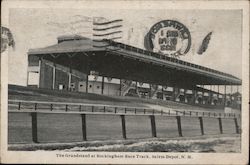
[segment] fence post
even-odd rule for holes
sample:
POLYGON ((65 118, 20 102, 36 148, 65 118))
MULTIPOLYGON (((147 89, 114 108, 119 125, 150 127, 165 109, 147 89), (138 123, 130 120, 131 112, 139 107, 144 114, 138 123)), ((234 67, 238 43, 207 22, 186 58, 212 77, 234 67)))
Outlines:
POLYGON ((32 112, 31 114, 32 120, 32 139, 34 143, 38 143, 37 128, 37 113, 36 112, 32 112))
POLYGON ((180 137, 184 136, 182 134, 181 121, 181 117, 180 116, 176 116, 177 122, 178 132, 180 137))
POLYGON ((218 118, 219 122, 219 125, 220 133, 223 134, 222 122, 221 118, 218 118))
POLYGON ((152 137, 157 137, 156 129, 155 120, 155 116, 153 115, 148 116, 150 117, 151 125, 152 137))
POLYGON ((128 138, 126 136, 126 126, 125 115, 120 115, 121 119, 122 127, 122 134, 124 139, 128 138))
POLYGON ((235 126, 237 135, 238 133, 239 135, 239 128, 237 120, 237 118, 234 118, 235 126))
POLYGON ((201 135, 204 135, 203 120, 203 118, 201 117, 199 117, 200 127, 201 131, 201 135))
POLYGON ((87 140, 87 136, 86 125, 86 114, 81 114, 82 124, 82 131, 83 141, 86 141, 87 140))

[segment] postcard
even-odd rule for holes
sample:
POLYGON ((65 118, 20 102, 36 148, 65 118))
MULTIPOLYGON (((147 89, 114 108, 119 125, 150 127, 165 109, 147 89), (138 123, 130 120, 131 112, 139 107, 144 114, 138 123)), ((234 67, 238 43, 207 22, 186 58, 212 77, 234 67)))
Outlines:
POLYGON ((248 164, 249 146, 249 7, 249 1, 153 1, 149 0, 135 1, 70 0, 36 1, 31 0, 11 1, 3 0, 2 4, 1 23, 1 163, 77 164, 248 164))

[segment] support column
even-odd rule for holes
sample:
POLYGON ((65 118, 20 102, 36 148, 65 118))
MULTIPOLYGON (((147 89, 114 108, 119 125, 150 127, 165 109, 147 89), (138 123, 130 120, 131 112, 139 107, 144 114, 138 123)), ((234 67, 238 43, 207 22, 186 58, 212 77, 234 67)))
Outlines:
POLYGON ((52 89, 55 89, 56 73, 56 68, 54 63, 53 62, 52 75, 52 89))
MULTIPOLYGON (((29 71, 27 71, 27 76, 26 83, 28 87, 29 84, 29 71)), ((38 87, 39 89, 39 85, 38 83, 38 87)))
MULTIPOLYGON (((203 84, 202 95, 202 104, 204 104, 204 86, 203 84)), ((206 105, 206 102, 205 103, 206 105)))
POLYGON ((201 131, 201 135, 204 135, 203 120, 203 118, 201 117, 199 117, 200 127, 201 131))
POLYGON ((221 118, 218 118, 219 124, 219 125, 220 134, 224 134, 223 133, 222 121, 221 118))
POLYGON ((232 97, 233 91, 233 86, 231 85, 230 97, 231 107, 233 103, 232 97))
POLYGON ((38 143, 37 128, 37 113, 36 112, 32 112, 31 114, 32 122, 32 140, 34 143, 38 143))
POLYGON ((39 68, 39 72, 38 83, 37 87, 40 88, 41 86, 41 82, 42 82, 41 78, 41 74, 44 74, 42 72, 42 68, 40 67, 42 67, 41 63, 42 65, 42 60, 40 57, 38 63, 39 68))
POLYGON ((102 76, 102 80, 101 89, 101 94, 104 94, 104 76, 102 76))
POLYGON ((226 103, 227 101, 226 86, 225 84, 224 87, 224 107, 228 104, 226 103))
POLYGON ((136 89, 136 94, 138 94, 138 85, 137 87, 138 83, 136 80, 136 84, 135 91, 136 89))
POLYGON ((83 141, 86 141, 87 140, 87 136, 86 125, 86 114, 81 114, 82 124, 82 133, 83 141))
POLYGON ((164 95, 165 97, 164 93, 163 84, 162 86, 162 100, 165 100, 165 98, 164 95))
POLYGON ((151 98, 152 88, 150 83, 149 85, 149 89, 150 87, 149 92, 149 98, 151 98))
POLYGON ((119 90, 119 94, 121 97, 122 94, 122 90, 121 92, 122 88, 122 85, 121 80, 120 78, 119 90))
POLYGON ((176 116, 177 121, 178 133, 181 138, 183 136, 182 133, 181 121, 181 117, 180 116, 176 116))
POLYGON ((152 137, 157 137, 156 128, 155 120, 155 116, 151 115, 152 116, 148 116, 150 117, 151 125, 152 137))
POLYGON ((128 138, 126 136, 126 126, 125 115, 120 115, 121 119, 122 127, 122 133, 123 139, 124 139, 128 138))
POLYGON ((88 83, 89 76, 88 78, 89 74, 88 76, 89 73, 87 73, 86 80, 86 93, 88 93, 88 85, 89 81, 88 83))
POLYGON ((197 94, 196 90, 192 90, 193 103, 194 104, 196 104, 196 100, 197 94))
MULTIPOLYGON (((68 81, 68 90, 72 89, 71 88, 71 84, 72 74, 70 73, 68 73, 69 80, 68 81)), ((71 69, 70 68, 70 70, 71 70, 71 69)))
POLYGON ((171 87, 173 88, 172 96, 171 100, 174 101, 175 101, 175 86, 171 87))
POLYGON ((209 98, 209 104, 212 105, 212 101, 213 95, 212 85, 210 85, 209 98))

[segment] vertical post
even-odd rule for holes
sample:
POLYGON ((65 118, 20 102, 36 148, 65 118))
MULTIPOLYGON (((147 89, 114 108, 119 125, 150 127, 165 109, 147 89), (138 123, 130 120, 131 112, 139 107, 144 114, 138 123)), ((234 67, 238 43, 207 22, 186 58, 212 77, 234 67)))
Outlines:
POLYGON ((220 133, 223 134, 223 131, 222 122, 221 118, 218 118, 219 124, 220 133))
POLYGON ((231 105, 230 106, 234 105, 232 103, 232 98, 233 90, 233 86, 231 85, 230 98, 231 105))
POLYGON ((52 70, 53 68, 52 73, 52 89, 55 89, 56 73, 56 68, 54 63, 53 62, 53 66, 52 70))
POLYGON ((199 117, 200 127, 201 131, 201 135, 204 135, 203 120, 203 118, 201 117, 199 117))
POLYGON ((236 133, 239 134, 239 128, 237 120, 237 118, 234 118, 235 125, 236 133))
POLYGON ((41 59, 39 59, 39 77, 38 84, 38 88, 40 88, 41 84, 41 59))
POLYGON ((87 139, 86 125, 86 114, 81 114, 82 124, 82 131, 83 141, 86 141, 87 139))
POLYGON ((226 89, 226 85, 224 85, 224 106, 228 105, 227 104, 226 101, 227 103, 227 98, 226 89))
POLYGON ((164 95, 165 97, 164 93, 163 84, 162 86, 162 100, 165 100, 165 98, 164 95))
POLYGON ((177 122, 178 132, 180 137, 184 136, 182 134, 181 121, 181 117, 180 116, 176 116, 177 122))
POLYGON ((192 94, 193 100, 192 99, 194 105, 196 103, 196 99, 197 95, 196 90, 192 90, 192 94))
POLYGON ((101 94, 105 93, 104 92, 104 76, 102 76, 102 80, 101 89, 101 94))
POLYGON ((156 128, 155 120, 155 116, 153 115, 148 116, 150 117, 151 125, 152 138, 153 137, 157 137, 156 128))
POLYGON ((138 94, 138 82, 136 80, 136 88, 135 86, 136 90, 136 94, 138 94))
MULTIPOLYGON (((217 104, 219 104, 219 85, 217 85, 217 101, 218 99, 217 104)), ((221 106, 221 103, 220 104, 221 106)))
POLYGON ((88 93, 88 80, 89 76, 88 78, 89 74, 88 76, 89 73, 87 73, 86 80, 86 93, 88 93))
POLYGON ((151 84, 149 84, 149 98, 151 98, 152 88, 151 84))
POLYGON ((32 120, 32 139, 34 143, 38 143, 37 128, 37 113, 36 112, 32 112, 31 114, 32 120))
POLYGON ((124 139, 128 138, 126 136, 126 126, 125 115, 120 115, 121 119, 122 127, 122 131, 123 139, 124 139))
MULTIPOLYGON (((204 104, 204 85, 201 87, 203 88, 202 91, 202 104, 204 104)), ((206 104, 206 103, 205 102, 205 104, 206 104)))
POLYGON ((121 92, 122 88, 121 80, 120 78, 119 90, 119 94, 121 97, 122 94, 122 90, 121 92))
POLYGON ((175 90, 176 90, 175 86, 173 86, 172 99, 172 101, 176 101, 175 96, 175 90))
POLYGON ((212 91, 212 85, 210 85, 209 98, 209 105, 212 105, 213 92, 212 91))
MULTIPOLYGON (((29 71, 27 71, 27 76, 26 83, 28 87, 29 84, 29 71)), ((38 86, 38 88, 39 88, 39 87, 38 86)))
MULTIPOLYGON (((68 73, 68 79, 69 77, 68 82, 68 89, 70 92, 71 88, 71 84, 72 74, 70 73, 68 73)), ((70 70, 71 72, 71 69, 70 70)))

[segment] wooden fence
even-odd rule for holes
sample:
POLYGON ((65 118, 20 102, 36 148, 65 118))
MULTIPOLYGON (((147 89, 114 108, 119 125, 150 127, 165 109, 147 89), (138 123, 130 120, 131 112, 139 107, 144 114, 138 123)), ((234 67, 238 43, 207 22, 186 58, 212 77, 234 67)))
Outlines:
POLYGON ((221 113, 201 111, 184 111, 173 109, 163 110, 159 110, 141 107, 134 107, 113 105, 93 104, 66 103, 56 102, 30 101, 16 100, 9 100, 8 103, 9 108, 8 113, 31 113, 32 131, 32 139, 34 143, 38 143, 37 115, 38 113, 69 114, 75 114, 81 116, 82 130, 82 136, 84 141, 88 140, 87 139, 86 120, 86 115, 90 114, 93 115, 97 114, 106 115, 119 115, 121 119, 122 131, 122 136, 125 140, 127 138, 126 129, 126 116, 130 115, 137 116, 149 116, 151 125, 151 129, 152 137, 157 137, 157 133, 155 121, 155 116, 171 116, 176 118, 177 123, 178 135, 183 136, 182 132, 181 117, 189 117, 198 118, 200 126, 201 135, 205 134, 203 123, 203 118, 217 118, 220 134, 223 134, 222 118, 229 119, 234 119, 235 127, 235 132, 239 135, 240 131, 237 119, 241 116, 234 113, 221 113))

